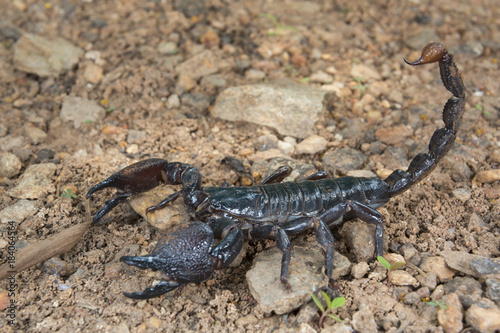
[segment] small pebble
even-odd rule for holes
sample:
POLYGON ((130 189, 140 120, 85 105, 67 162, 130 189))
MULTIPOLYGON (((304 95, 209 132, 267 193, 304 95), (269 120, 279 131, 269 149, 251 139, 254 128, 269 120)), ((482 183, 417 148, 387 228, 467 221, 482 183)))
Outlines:
POLYGON ((0 292, 0 312, 4 311, 8 307, 10 303, 10 299, 8 296, 8 292, 0 292))
POLYGON ((74 271, 72 265, 68 263, 57 257, 53 257, 48 260, 44 262, 42 266, 45 272, 51 275, 56 275, 66 277, 71 275, 74 271))
POLYGON ((420 284, 418 282, 413 276, 406 272, 401 270, 395 270, 390 273, 391 278, 391 284, 399 286, 412 286, 416 287, 420 284))
POLYGON ((28 138, 31 143, 35 145, 39 144, 43 142, 47 136, 47 135, 44 131, 37 127, 31 126, 30 127, 29 125, 24 127, 24 132, 25 134, 28 138))
POLYGON ((403 302, 406 304, 412 305, 413 304, 417 304, 420 302, 421 298, 417 292, 409 292, 411 293, 407 293, 403 298, 403 302))
POLYGON ((459 189, 454 189, 452 192, 453 196, 459 200, 463 203, 470 199, 471 197, 471 191, 470 189, 462 188, 457 188, 459 189))
POLYGON ((134 143, 140 143, 144 140, 146 139, 147 133, 144 131, 130 129, 128 132, 127 139, 127 143, 131 144, 134 143))
POLYGON ((15 176, 20 172, 22 165, 22 164, 18 157, 14 154, 5 152, 6 153, 0 153, 0 177, 11 178, 15 176))
POLYGON ((255 324, 258 322, 258 318, 253 315, 254 314, 250 314, 239 318, 235 321, 236 326, 243 327, 250 324, 255 324))
POLYGON ((400 142, 406 138, 412 136, 414 130, 410 126, 404 125, 394 127, 382 128, 378 129, 375 133, 376 138, 380 141, 391 146, 396 144, 400 142))
POLYGON ((108 280, 115 280, 119 278, 121 273, 123 270, 123 264, 120 262, 112 262, 114 263, 107 264, 105 267, 104 277, 108 280))
POLYGON ((245 71, 245 78, 251 80, 258 80, 263 79, 266 77, 266 73, 264 71, 253 69, 249 69, 245 71))
POLYGON ((430 289, 430 290, 434 290, 436 288, 437 284, 437 277, 435 273, 433 272, 429 272, 425 274, 420 274, 416 277, 417 281, 421 284, 422 287, 426 287, 430 289))
POLYGON ((476 330, 483 333, 492 333, 500 330, 500 309, 490 300, 484 298, 477 303, 472 305, 466 312, 466 322, 470 325, 476 330))
POLYGON ((446 305, 446 309, 441 307, 439 307, 437 314, 438 322, 443 328, 446 333, 457 333, 462 331, 463 327, 463 321, 462 306, 456 294, 452 293, 451 294, 445 295, 442 300, 446 305))
POLYGON ((494 301, 500 301, 500 281, 497 279, 492 278, 486 280, 486 285, 487 287, 486 292, 486 296, 490 299, 494 301))
POLYGON ((277 145, 280 150, 285 154, 289 156, 291 156, 293 153, 294 155, 295 148, 295 144, 283 141, 278 141, 277 145))
POLYGON ((84 73, 83 75, 85 80, 93 84, 97 84, 102 80, 103 76, 103 68, 93 63, 89 63, 85 68, 84 73))
POLYGON ((160 54, 171 55, 177 54, 178 53, 178 49, 177 46, 175 42, 161 42, 157 45, 157 49, 160 54))
POLYGON ((364 262, 359 262, 359 263, 352 266, 351 273, 355 279, 359 279, 363 277, 368 273, 369 269, 370 269, 368 264, 367 263, 363 261, 364 262))
POLYGON ((178 78, 178 86, 177 84, 178 89, 176 89, 178 93, 185 93, 190 91, 195 87, 197 86, 197 82, 191 77, 188 75, 180 74, 178 78))
POLYGON ((491 170, 479 171, 476 175, 475 180, 482 183, 489 183, 494 182, 500 180, 500 169, 493 169, 495 170, 491 170))
POLYGON ((255 146, 256 150, 260 151, 264 151, 277 148, 278 139, 275 135, 269 134, 267 135, 263 135, 258 138, 256 144, 255 142, 255 146))
POLYGON ((180 107, 180 100, 178 95, 176 94, 172 94, 174 95, 169 96, 167 100, 166 105, 168 109, 175 109, 180 107))
POLYGON ((435 272, 440 281, 443 282, 450 281, 455 274, 452 270, 448 268, 443 257, 439 257, 429 257, 423 258, 422 262, 420 266, 421 269, 426 272, 435 272))
POLYGON ((341 230, 345 237, 348 245, 351 250, 354 254, 358 262, 367 261, 373 257, 375 249, 374 226, 368 224, 364 222, 356 221, 349 222, 345 223, 341 230))
POLYGON ((369 170, 351 170, 346 173, 346 176, 357 177, 362 177, 369 178, 376 177, 376 174, 369 170))
POLYGON ((326 73, 322 71, 317 71, 310 76, 310 82, 320 83, 327 84, 333 82, 333 77, 329 74, 326 73))
POLYGON ((216 46, 218 46, 220 42, 220 39, 218 35, 215 31, 211 30, 210 30, 201 36, 200 41, 206 48, 210 48, 216 46))
POLYGON ((453 280, 445 284, 445 294, 455 293, 458 297, 465 308, 467 308, 481 299, 483 293, 481 283, 473 278, 469 277, 455 277, 453 280))
POLYGON ((5 137, 3 136, 7 135, 8 131, 8 129, 4 124, 0 124, 0 137, 5 137))
POLYGON ((356 150, 348 148, 344 148, 342 149, 337 149, 328 152, 324 154, 323 158, 323 162, 326 168, 333 173, 338 170, 339 172, 344 174, 352 170, 357 170, 362 168, 366 161, 366 156, 360 152, 356 150))
POLYGON ((148 322, 148 326, 154 329, 159 329, 161 327, 162 321, 161 319, 155 316, 149 318, 148 322))
POLYGON ((359 311, 354 314, 352 318, 352 325, 355 331, 359 332, 374 333, 378 332, 377 325, 375 321, 373 312, 370 309, 368 305, 362 304, 359 311))
POLYGON ((295 149, 295 153, 296 155, 307 154, 314 154, 319 153, 325 150, 327 145, 327 141, 326 139, 322 137, 317 135, 313 135, 305 139, 296 145, 295 149))

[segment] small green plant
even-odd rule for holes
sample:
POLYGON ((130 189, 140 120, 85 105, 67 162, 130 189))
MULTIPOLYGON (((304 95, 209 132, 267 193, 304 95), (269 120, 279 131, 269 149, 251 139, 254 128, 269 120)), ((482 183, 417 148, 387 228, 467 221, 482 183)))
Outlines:
POLYGON ((75 199, 77 198, 77 195, 73 193, 71 189, 67 188, 62 192, 61 196, 64 197, 72 199, 72 198, 75 199))
POLYGON ((94 121, 90 120, 86 120, 84 123, 85 125, 90 124, 94 121))
POLYGON ((322 329, 323 321, 327 316, 339 322, 343 322, 340 318, 329 313, 331 311, 344 305, 347 300, 343 297, 337 297, 332 300, 330 300, 329 296, 323 290, 322 294, 327 306, 327 309, 324 308, 321 302, 318 298, 313 292, 311 295, 313 300, 322 313, 318 325, 322 329))
POLYGON ((475 106, 477 110, 483 113, 484 115, 489 116, 491 115, 491 113, 485 110, 484 109, 480 104, 476 104, 475 106))
POLYGON ((310 78, 309 77, 305 77, 301 79, 300 80, 301 83, 306 83, 310 81, 310 78))
POLYGON ((433 301, 425 301, 426 304, 436 307, 438 306, 443 309, 447 309, 447 306, 445 302, 441 302, 437 300, 433 301))
POLYGON ((289 31, 297 32, 297 30, 294 26, 284 25, 280 24, 276 17, 274 15, 267 13, 260 13, 260 15, 259 16, 268 18, 269 19, 274 23, 275 27, 275 28, 269 31, 268 32, 268 36, 273 36, 284 35, 287 33, 287 29, 289 31))
POLYGON ((108 112, 108 113, 113 111, 117 109, 116 108, 115 106, 108 108, 104 111, 108 112))
POLYGON ((387 282, 388 287, 390 287, 391 277, 391 272, 405 265, 403 262, 397 262, 393 264, 389 263, 384 257, 380 256, 378 256, 377 259, 388 271, 388 284, 387 282))
POLYGON ((363 93, 364 93, 369 86, 367 85, 363 85, 362 83, 362 79, 364 78, 359 77, 358 78, 354 78, 354 79, 357 83, 356 87, 355 85, 354 88, 355 89, 360 90, 362 94, 363 93))

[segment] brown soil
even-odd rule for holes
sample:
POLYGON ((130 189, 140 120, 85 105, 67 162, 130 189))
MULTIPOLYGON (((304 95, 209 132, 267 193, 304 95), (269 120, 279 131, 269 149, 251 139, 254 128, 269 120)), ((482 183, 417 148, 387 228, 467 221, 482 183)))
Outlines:
MULTIPOLYGON (((27 146, 32 155, 24 161, 20 176, 2 180, 0 210, 18 201, 6 194, 43 148, 56 152, 56 192, 40 200, 40 211, 18 226, 18 239, 36 242, 85 220, 84 183, 94 184, 121 168, 143 158, 156 157, 192 164, 200 169, 204 185, 241 184, 238 176, 219 164, 224 156, 237 156, 250 171, 254 160, 244 153, 247 147, 253 152, 258 137, 270 133, 280 136, 270 128, 246 123, 231 123, 211 117, 208 110, 198 111, 187 106, 168 111, 164 103, 169 94, 183 93, 174 74, 158 55, 157 46, 160 41, 176 40, 179 54, 186 60, 200 46, 222 51, 227 62, 249 59, 252 67, 267 73, 267 78, 289 77, 298 81, 333 65, 335 81, 343 83, 349 92, 317 123, 316 133, 334 143, 336 133, 328 130, 333 123, 339 131, 353 120, 362 118, 367 131, 407 124, 409 112, 417 109, 422 121, 412 137, 395 145, 409 151, 408 161, 425 147, 435 129, 441 127, 440 110, 450 95, 441 85, 436 66, 414 70, 402 64, 402 57, 415 59, 420 51, 404 43, 427 28, 433 30, 455 55, 469 93, 467 110, 454 150, 427 179, 379 209, 385 221, 385 234, 389 249, 411 242, 419 252, 437 255, 442 249, 453 249, 490 257, 499 257, 499 182, 481 184, 471 178, 480 171, 499 168, 500 159, 498 110, 500 38, 500 8, 495 1, 313 1, 230 1, 208 0, 200 12, 194 7, 203 1, 119 1, 48 1, 17 0, 1 3, 1 25, 49 37, 61 37, 88 51, 100 50, 105 75, 119 68, 124 74, 111 85, 89 85, 82 75, 90 60, 82 59, 77 68, 53 80, 13 70, 11 45, 17 40, 4 34, 0 54, 6 61, 0 67, 14 75, 0 83, 0 120, 10 134, 22 136, 26 122, 42 128, 48 135, 42 143, 27 146), (370 90, 363 93, 349 72, 353 63, 366 63, 384 73, 400 72, 398 78, 384 77, 390 91, 402 92, 404 100, 398 117, 392 117, 396 102, 385 110, 379 100, 371 103, 382 115, 375 119, 353 106, 370 90), (103 120, 82 125, 78 130, 58 117, 62 99, 67 94, 100 102, 107 98, 106 108, 114 107, 103 120), (148 133, 135 152, 126 142, 129 128, 148 133), (282 49, 266 60, 257 49, 264 44, 282 49), (469 189, 471 198, 463 202, 452 195, 453 189, 469 189), (470 228, 471 214, 477 215, 489 228, 470 228), (61 198, 62 190, 74 185, 78 199, 61 198), (273 14, 282 29, 260 13, 273 14), (470 169, 472 175, 455 170, 456 165, 470 169), (318 49, 321 57, 313 59, 311 49, 318 49), (484 47, 479 54, 474 53, 476 43, 484 47), (83 158, 74 154, 84 149, 83 158), (41 88, 33 93, 33 84, 41 88)), ((16 327, 6 326, 6 318, 0 314, 0 325, 14 331, 114 331, 118 332, 169 331, 271 331, 277 329, 297 329, 298 310, 283 316, 265 315, 251 295, 245 277, 257 252, 275 245, 272 241, 252 242, 240 266, 217 272, 207 283, 187 285, 179 296, 160 297, 145 301, 133 301, 123 296, 122 291, 142 290, 158 274, 147 271, 140 273, 116 261, 130 250, 148 254, 160 235, 126 204, 114 210, 107 225, 90 229, 72 250, 60 256, 68 270, 65 276, 53 275, 41 264, 15 276, 18 286, 16 327), (63 291, 60 284, 72 286, 63 291)), ((338 293, 348 301, 336 314, 348 322, 362 304, 370 304, 379 330, 409 325, 408 331, 441 331, 435 316, 423 314, 423 303, 404 305, 399 296, 414 289, 410 287, 386 287, 386 281, 375 278, 355 279, 349 275, 337 280, 338 293), (406 320, 389 321, 403 310, 406 320)), ((375 172, 392 167, 383 160, 390 153, 372 155, 363 135, 343 140, 327 149, 353 147, 370 157, 367 169, 375 172)), ((219 71, 227 82, 226 87, 252 82, 232 65, 219 71)), ((339 230, 335 230, 337 250, 355 261, 339 230)), ((323 168, 321 155, 293 156, 297 160, 323 168)), ((113 192, 107 191, 93 197, 90 205, 95 212, 113 192)), ((218 90, 198 82, 192 90, 216 97, 218 90)), ((318 331, 318 314, 305 323, 318 331)), ((371 272, 377 268, 373 260, 369 262, 371 272)), ((312 241, 313 235, 299 236, 312 241)), ((5 280, 0 287, 7 289, 5 280)))

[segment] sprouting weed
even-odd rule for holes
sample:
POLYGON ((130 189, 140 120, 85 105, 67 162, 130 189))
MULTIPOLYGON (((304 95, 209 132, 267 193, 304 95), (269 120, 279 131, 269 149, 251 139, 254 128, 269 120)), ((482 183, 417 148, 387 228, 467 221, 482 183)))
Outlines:
POLYGON ((62 192, 61 196, 64 197, 72 199, 76 199, 77 197, 77 195, 73 193, 71 189, 67 188, 62 192))
POLYGON ((344 305, 347 300, 343 297, 337 297, 332 300, 331 301, 329 297, 323 290, 322 294, 327 306, 326 310, 317 296, 313 292, 311 295, 313 300, 322 313, 318 325, 322 329, 323 321, 327 316, 339 322, 343 322, 340 318, 329 313, 331 311, 344 305))
POLYGON ((276 36, 283 35, 287 34, 287 31, 297 32, 297 30, 294 26, 284 25, 280 24, 276 17, 274 15, 267 13, 260 13, 260 17, 265 17, 269 19, 274 23, 275 27, 275 28, 268 31, 268 36, 276 36))
POLYGON ((393 264, 389 263, 384 257, 380 256, 378 256, 377 259, 388 271, 388 287, 390 286, 391 276, 391 272, 405 265, 403 262, 397 262, 393 264))
POLYGON ((432 306, 436 307, 438 306, 443 309, 447 309, 447 306, 445 302, 441 302, 437 300, 433 301, 426 301, 425 303, 432 306))
POLYGON ((476 104, 475 106, 477 110, 481 112, 485 115, 487 116, 491 116, 491 113, 485 110, 484 109, 480 104, 476 104))
POLYGON ((363 85, 362 83, 362 79, 364 78, 359 77, 358 78, 354 78, 354 79, 357 83, 357 85, 352 88, 362 91, 360 92, 363 93, 364 93, 369 86, 367 85, 363 85))

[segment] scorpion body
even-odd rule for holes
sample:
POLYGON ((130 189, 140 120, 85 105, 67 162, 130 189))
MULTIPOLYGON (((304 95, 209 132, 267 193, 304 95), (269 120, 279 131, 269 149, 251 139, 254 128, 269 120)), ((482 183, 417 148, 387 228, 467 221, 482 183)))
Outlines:
POLYGON ((316 238, 325 248, 325 267, 327 277, 331 279, 333 267, 334 238, 330 228, 352 218, 375 224, 375 248, 377 256, 383 256, 383 228, 381 215, 375 210, 383 205, 392 197, 403 192, 427 176, 450 149, 456 137, 465 106, 465 87, 452 57, 441 43, 431 43, 424 48, 420 59, 409 65, 416 65, 439 62, 442 83, 453 95, 446 104, 443 111, 444 128, 436 130, 430 141, 428 153, 421 153, 413 159, 407 171, 395 170, 387 179, 346 177, 328 180, 326 172, 318 172, 299 182, 281 182, 292 172, 288 166, 281 167, 263 181, 261 185, 249 187, 201 187, 201 176, 197 169, 187 164, 159 159, 150 159, 130 165, 93 187, 86 196, 107 187, 118 188, 118 193, 95 214, 93 223, 97 223, 111 209, 132 195, 146 191, 162 183, 182 185, 182 189, 171 195, 155 206, 149 207, 147 212, 160 209, 181 196, 196 221, 171 227, 148 256, 123 256, 120 261, 145 269, 161 270, 168 278, 142 292, 124 293, 128 298, 145 299, 158 296, 190 282, 198 283, 207 280, 216 269, 226 268, 236 257, 241 250, 245 239, 256 239, 275 238, 277 246, 283 253, 280 278, 286 289, 290 288, 287 280, 291 251, 290 237, 310 228, 314 229, 316 238), (222 239, 217 244, 214 239, 222 239))

